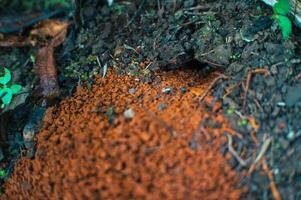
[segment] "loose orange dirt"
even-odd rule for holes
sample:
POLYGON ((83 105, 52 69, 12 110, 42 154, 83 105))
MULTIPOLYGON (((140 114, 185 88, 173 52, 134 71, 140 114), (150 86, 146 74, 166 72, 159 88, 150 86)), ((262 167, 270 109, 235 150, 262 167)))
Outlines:
MULTIPOLYGON (((196 88, 203 91, 215 77, 211 74, 205 79, 196 71, 189 71, 166 72, 160 73, 152 83, 142 83, 134 77, 128 76, 117 76, 111 70, 106 78, 97 78, 96 83, 91 90, 78 88, 74 96, 64 100, 56 107, 48 109, 44 121, 44 126, 37 138, 37 152, 34 160, 24 158, 17 164, 11 178, 6 184, 3 199, 32 199, 36 200, 55 199, 73 200, 78 199, 148 199, 152 200, 167 199, 173 200, 180 199, 194 199, 203 200, 228 199, 233 200, 240 199, 246 189, 237 187, 239 180, 238 175, 229 167, 227 160, 220 152, 221 145, 227 142, 224 130, 229 129, 226 121, 219 112, 220 104, 216 103, 212 109, 201 104, 195 94, 196 88), (123 112, 131 108, 135 114, 132 119, 125 119, 123 112), (109 123, 107 111, 114 107, 115 115, 113 122, 109 123), (170 86, 174 90, 168 94, 163 93, 162 89, 170 86), (208 127, 202 123, 209 120, 214 120, 214 126, 208 127), (189 90, 185 93, 179 89, 184 85, 189 90), (191 92, 188 86, 191 81, 195 84, 191 92), (135 93, 129 93, 130 88, 135 88, 135 93)), ((211 103, 210 98, 206 98, 207 102, 211 103)))

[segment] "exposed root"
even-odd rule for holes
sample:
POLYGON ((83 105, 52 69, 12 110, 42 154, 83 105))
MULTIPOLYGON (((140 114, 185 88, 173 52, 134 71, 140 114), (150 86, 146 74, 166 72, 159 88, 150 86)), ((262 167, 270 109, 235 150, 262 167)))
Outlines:
POLYGON ((262 167, 265 172, 267 175, 270 181, 270 188, 273 196, 275 200, 282 200, 282 198, 280 192, 278 191, 276 183, 275 183, 272 171, 269 169, 268 164, 267 164, 265 159, 263 159, 262 162, 262 167))
POLYGON ((263 76, 266 76, 270 74, 270 73, 267 69, 261 68, 257 68, 259 69, 250 70, 248 71, 247 76, 246 82, 245 85, 245 91, 243 101, 243 110, 245 110, 245 108, 247 100, 248 91, 250 87, 250 83, 252 78, 252 75, 256 73, 263 74, 265 75, 263 76))
POLYGON ((204 99, 215 85, 219 80, 223 79, 227 79, 231 78, 223 74, 221 74, 217 77, 216 77, 205 91, 201 97, 200 97, 199 101, 202 102, 204 99))

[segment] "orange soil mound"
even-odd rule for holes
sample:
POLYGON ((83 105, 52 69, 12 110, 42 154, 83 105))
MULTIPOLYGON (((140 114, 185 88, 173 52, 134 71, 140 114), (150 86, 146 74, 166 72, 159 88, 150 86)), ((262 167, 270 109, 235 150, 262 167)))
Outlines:
POLYGON ((226 142, 226 138, 223 134, 222 128, 228 125, 219 113, 209 113, 190 92, 184 93, 180 91, 180 87, 192 82, 200 89, 207 87, 212 78, 206 81, 196 72, 191 71, 181 72, 168 72, 158 75, 158 79, 149 84, 144 84, 128 76, 118 77, 110 72, 107 78, 97 78, 96 83, 90 91, 79 88, 75 95, 61 102, 58 107, 48 109, 45 119, 43 130, 38 134, 37 151, 35 160, 23 159, 17 164, 13 176, 6 184, 3 199, 32 199, 36 200, 55 199, 64 199, 68 200, 83 199, 147 199, 153 200, 162 199, 200 199, 204 200, 219 199, 239 199, 245 189, 237 188, 238 178, 228 165, 227 159, 220 154, 220 145, 226 142), (110 106, 114 106, 116 116, 113 124, 109 124, 106 112, 110 106), (205 120, 214 118, 216 124, 215 128, 202 127, 201 123, 205 120), (135 113, 133 120, 126 120, 122 113, 131 107, 135 113), (164 87, 170 87, 174 88, 174 93, 168 94, 161 93, 164 87), (163 110, 158 109, 159 103, 165 103, 167 107, 163 110), (136 92, 132 95, 127 91, 131 88, 135 88, 136 92))

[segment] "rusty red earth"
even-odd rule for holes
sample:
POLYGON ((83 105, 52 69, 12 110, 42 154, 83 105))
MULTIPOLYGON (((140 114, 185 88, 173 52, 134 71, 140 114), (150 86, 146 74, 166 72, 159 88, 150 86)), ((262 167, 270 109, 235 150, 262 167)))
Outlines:
POLYGON ((239 176, 228 164, 229 155, 223 156, 220 150, 221 145, 227 143, 227 138, 224 130, 229 128, 225 119, 219 112, 220 107, 217 103, 213 110, 205 107, 208 103, 212 104, 212 99, 207 97, 202 105, 194 93, 190 92, 189 83, 194 81, 195 87, 205 90, 213 79, 214 75, 204 78, 195 71, 185 71, 164 72, 157 75, 155 80, 150 83, 141 83, 137 77, 129 76, 118 76, 110 70, 106 78, 96 78, 96 82, 90 90, 79 87, 74 95, 64 100, 57 106, 48 109, 44 118, 44 126, 37 137, 37 150, 35 158, 31 160, 26 158, 19 161, 10 180, 5 185, 5 191, 1 198, 14 200, 19 199, 150 199, 226 199, 235 200, 241 198, 247 189, 238 186, 239 176), (203 121, 213 120, 214 126, 205 126, 203 121))

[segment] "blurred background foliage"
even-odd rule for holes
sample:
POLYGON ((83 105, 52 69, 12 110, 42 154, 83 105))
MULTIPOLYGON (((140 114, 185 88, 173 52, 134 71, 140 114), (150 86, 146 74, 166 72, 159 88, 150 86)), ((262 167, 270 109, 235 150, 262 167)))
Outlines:
POLYGON ((19 11, 25 12, 29 12, 45 10, 49 10, 53 9, 58 8, 70 9, 72 6, 72 1, 74 0, 0 0, 0 10, 1 14, 4 14, 8 12, 12 13, 13 12, 21 12, 19 11))

